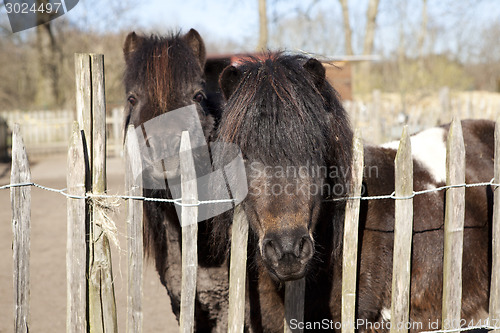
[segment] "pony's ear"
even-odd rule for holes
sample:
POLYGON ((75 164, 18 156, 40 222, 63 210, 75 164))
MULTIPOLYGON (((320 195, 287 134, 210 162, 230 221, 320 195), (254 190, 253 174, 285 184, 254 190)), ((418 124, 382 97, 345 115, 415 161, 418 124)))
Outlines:
POLYGON ((127 36, 124 43, 123 49, 125 60, 128 60, 133 52, 134 52, 140 47, 143 38, 138 36, 135 32, 130 32, 127 36))
POLYGON ((321 87, 324 84, 326 76, 325 73, 325 69, 322 64, 318 60, 314 58, 310 58, 304 65, 303 67, 310 73, 317 88, 321 87))
POLYGON ((199 63, 202 69, 203 69, 206 61, 206 51, 204 42, 199 33, 194 29, 190 29, 190 31, 183 36, 183 38, 187 43, 197 57, 198 57, 199 63))
POLYGON ((221 88, 224 97, 227 101, 235 91, 243 73, 236 67, 232 66, 227 66, 223 71, 220 76, 219 80, 219 84, 221 88))

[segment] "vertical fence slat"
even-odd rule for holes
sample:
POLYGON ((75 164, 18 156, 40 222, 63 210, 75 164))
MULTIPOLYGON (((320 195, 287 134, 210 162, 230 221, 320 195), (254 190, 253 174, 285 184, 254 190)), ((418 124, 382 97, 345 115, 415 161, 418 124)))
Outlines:
MULTIPOLYGON (((446 199, 444 235, 443 290, 442 327, 445 329, 460 329, 462 289, 462 266, 463 238, 465 211, 465 188, 463 187, 446 189, 446 199)), ((465 183, 465 150, 461 124, 458 119, 454 119, 449 130, 447 146, 447 185, 457 185, 465 183)))
POLYGON ((181 218, 182 234, 182 274, 181 297, 180 322, 180 333, 194 332, 194 318, 197 272, 197 235, 198 227, 197 223, 198 213, 198 196, 195 167, 190 144, 189 132, 183 131, 181 136, 180 153, 181 184, 182 196, 182 203, 196 206, 182 206, 181 218))
MULTIPOLYGON (((491 324, 498 326, 500 326, 500 187, 494 188, 494 208, 493 217, 492 236, 493 240, 492 249, 492 272, 490 293, 489 316, 492 320, 491 324)), ((496 121, 495 136, 494 183, 499 184, 500 182, 500 118, 496 121)), ((500 333, 500 329, 493 331, 495 333, 500 333)))
MULTIPOLYGON (((91 325, 91 331, 100 332, 117 332, 117 322, 110 247, 104 224, 104 216, 103 209, 93 201, 90 239, 89 280, 89 321, 91 325)), ((92 140, 91 144, 92 158, 91 170, 92 174, 92 194, 104 194, 106 190, 106 115, 104 85, 104 55, 90 54, 91 65, 92 109, 92 140)))
MULTIPOLYGON (((354 333, 355 329, 356 288, 357 274, 358 231, 360 199, 352 199, 347 201, 346 205, 345 216, 343 242, 342 287, 341 329, 343 333, 354 333)), ((353 154, 351 187, 349 191, 349 197, 360 197, 361 193, 363 176, 363 145, 360 131, 356 129, 353 141, 353 154)))
MULTIPOLYGON (((30 286, 30 230, 31 208, 31 189, 28 185, 24 187, 15 187, 11 188, 12 223, 14 237, 13 242, 13 264, 14 306, 14 333, 27 333, 29 329, 29 308, 30 286)), ((11 184, 31 182, 31 177, 27 155, 21 135, 19 125, 15 124, 13 132, 12 145, 12 157, 11 184)))
POLYGON ((239 205, 235 207, 232 227, 231 242, 230 274, 229 285, 229 300, 228 323, 228 333, 242 333, 244 328, 245 302, 246 270, 248 233, 248 223, 246 215, 242 207, 239 205))
MULTIPOLYGON (((84 131, 85 141, 89 156, 91 174, 86 177, 86 190, 98 194, 104 193, 106 189, 106 166, 105 155, 106 151, 105 118, 104 65, 103 55, 85 54, 76 54, 75 59, 75 65, 77 94, 76 98, 78 119, 80 126, 84 131)), ((88 293, 88 324, 91 332, 117 332, 116 306, 113 283, 111 257, 108 238, 102 227, 104 220, 104 214, 98 200, 94 200, 88 209, 91 220, 89 227, 88 293)))
MULTIPOLYGON (((86 329, 86 225, 86 199, 67 198, 67 248, 66 257, 67 279, 67 322, 66 329, 68 333, 84 332, 86 329)), ((76 196, 85 196, 85 191, 86 163, 84 154, 83 139, 77 122, 75 122, 68 152, 67 189, 67 193, 76 196)))
MULTIPOLYGON (((143 283, 143 219, 143 205, 142 201, 136 200, 128 200, 127 236, 128 256, 128 280, 127 313, 127 333, 138 333, 142 332, 142 324, 143 320, 142 307, 143 283)), ((125 184, 128 195, 135 196, 142 196, 142 164, 138 141, 135 135, 134 126, 130 125, 126 137, 125 153, 126 163, 126 173, 125 184), (133 175, 139 175, 137 178, 133 175)))
MULTIPOLYGON (((77 119, 81 130, 83 130, 85 134, 86 146, 89 147, 92 140, 92 115, 91 111, 92 106, 91 99, 91 67, 89 54, 75 54, 75 65, 76 87, 76 103, 77 119)), ((90 155, 89 160, 90 162, 92 159, 90 155)), ((91 155, 91 151, 88 152, 91 155)))
MULTIPOLYGON (((394 240, 393 263, 391 304, 391 333, 401 333, 409 331, 406 326, 409 321, 411 258, 413 219, 413 198, 407 199, 398 199, 395 203, 395 221, 394 240)), ((405 125, 395 161, 395 193, 396 197, 407 197, 413 195, 413 163, 411 149, 411 143, 407 125, 405 125)))
POLYGON ((305 277, 298 280, 285 282, 285 296, 284 300, 285 312, 284 333, 300 333, 304 330, 297 328, 292 330, 288 324, 290 320, 294 319, 298 322, 304 322, 304 311, 305 289, 306 284, 305 277))

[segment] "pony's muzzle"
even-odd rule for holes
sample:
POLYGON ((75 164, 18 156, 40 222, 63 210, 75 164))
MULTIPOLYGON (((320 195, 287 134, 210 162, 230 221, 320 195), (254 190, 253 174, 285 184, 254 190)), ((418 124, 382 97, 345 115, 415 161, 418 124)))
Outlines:
POLYGON ((262 256, 265 263, 269 270, 280 280, 294 280, 303 277, 305 273, 307 264, 314 254, 314 245, 310 235, 306 232, 298 231, 287 233, 283 237, 276 233, 268 233, 262 243, 262 256))

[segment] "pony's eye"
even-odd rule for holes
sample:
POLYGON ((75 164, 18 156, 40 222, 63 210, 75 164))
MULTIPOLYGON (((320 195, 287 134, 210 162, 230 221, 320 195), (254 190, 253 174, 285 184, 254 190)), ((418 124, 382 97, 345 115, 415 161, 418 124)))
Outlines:
POLYGON ((198 94, 197 92, 193 98, 194 101, 198 103, 201 103, 205 98, 204 94, 202 92, 198 92, 198 94))
POLYGON ((129 96, 128 99, 127 99, 129 103, 133 106, 135 106, 137 102, 137 99, 133 96, 129 96))

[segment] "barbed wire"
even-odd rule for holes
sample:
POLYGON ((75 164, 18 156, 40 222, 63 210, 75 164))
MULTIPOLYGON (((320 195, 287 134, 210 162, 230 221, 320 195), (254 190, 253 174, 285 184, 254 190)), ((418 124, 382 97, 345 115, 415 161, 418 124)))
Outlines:
POLYGON ((468 184, 465 183, 461 184, 451 185, 447 185, 435 188, 418 191, 413 191, 412 195, 406 196, 396 196, 395 191, 388 195, 369 196, 365 197, 361 196, 347 197, 329 199, 326 201, 335 201, 358 200, 376 200, 389 199, 400 200, 411 199, 415 197, 416 195, 420 195, 437 192, 453 188, 462 188, 460 187, 469 188, 487 186, 500 187, 500 184, 494 182, 496 178, 492 178, 489 182, 484 182, 468 184))
POLYGON ((429 331, 422 331, 419 333, 449 333, 460 332, 478 330, 488 330, 488 331, 492 330, 496 330, 500 329, 500 327, 488 325, 483 325, 479 326, 471 326, 458 328, 452 329, 435 330, 429 331))
MULTIPOLYGON (((77 199, 86 199, 93 198, 112 199, 135 200, 143 201, 172 203, 182 207, 190 207, 216 203, 238 203, 236 199, 199 200, 195 203, 182 203, 182 198, 171 199, 165 198, 158 198, 142 196, 124 195, 99 194, 89 192, 84 195, 76 195, 67 193, 67 188, 59 189, 49 187, 33 182, 26 182, 22 183, 8 184, 0 186, 0 190, 21 187, 27 187, 29 186, 56 193, 58 193, 68 198, 77 199)), ((362 196, 344 197, 329 199, 325 199, 325 201, 369 200, 380 200, 387 199, 400 200, 411 199, 418 195, 420 195, 437 192, 453 188, 469 188, 487 186, 500 187, 500 183, 494 183, 495 179, 493 177, 489 182, 485 182, 466 184, 447 185, 435 188, 418 191, 414 191, 410 196, 396 196, 395 191, 388 195, 368 196, 364 197, 362 196)))
POLYGON ((84 195, 77 195, 71 194, 66 192, 68 188, 58 189, 49 187, 33 182, 26 182, 22 183, 9 184, 0 186, 0 190, 21 187, 35 187, 44 190, 60 194, 68 198, 75 199, 87 199, 91 198, 110 199, 137 200, 142 201, 157 202, 161 202, 172 203, 184 207, 190 207, 197 206, 205 204, 218 203, 228 203, 237 202, 237 199, 228 199, 206 200, 199 200, 195 203, 182 203, 182 198, 171 199, 165 198, 157 198, 141 196, 123 195, 99 194, 88 192, 84 195))

